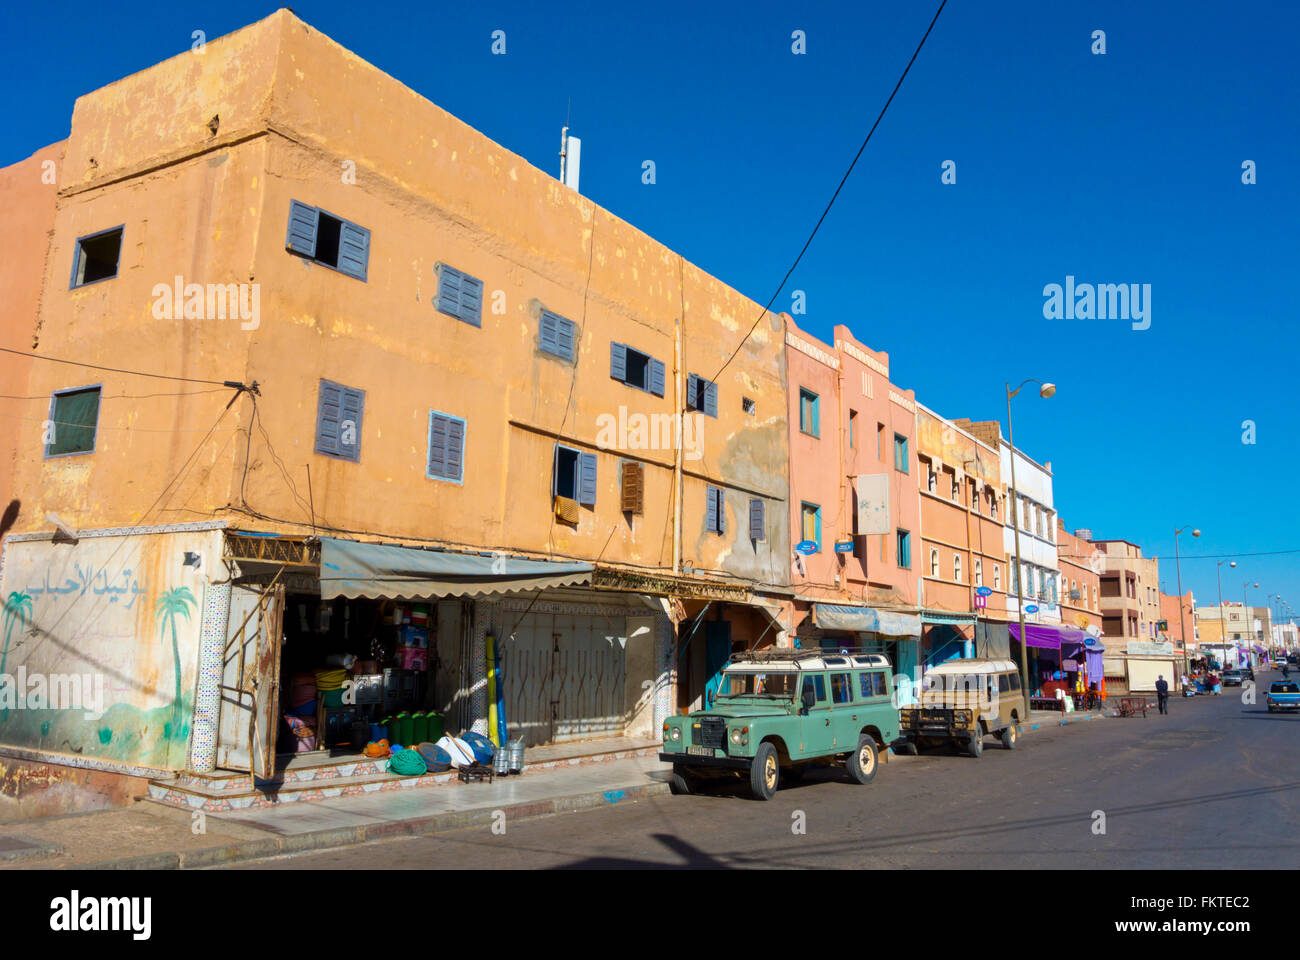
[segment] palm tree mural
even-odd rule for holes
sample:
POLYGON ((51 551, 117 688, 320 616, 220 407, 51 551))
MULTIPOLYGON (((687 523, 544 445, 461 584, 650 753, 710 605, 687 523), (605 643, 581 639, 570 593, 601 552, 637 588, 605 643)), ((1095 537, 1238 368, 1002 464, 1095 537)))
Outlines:
POLYGON ((158 599, 155 611, 155 618, 159 623, 159 629, 165 632, 170 627, 171 642, 174 661, 174 692, 171 721, 169 727, 168 736, 174 739, 179 739, 181 735, 180 713, 181 703, 181 688, 179 655, 176 625, 176 618, 178 614, 189 620, 189 604, 197 605, 197 601, 187 586, 183 586, 164 592, 158 599))
POLYGON ((5 600, 3 610, 3 621, 5 636, 3 652, 0 656, 0 674, 4 674, 6 661, 12 633, 17 624, 20 633, 31 624, 32 614, 32 597, 22 592, 12 591, 5 600))

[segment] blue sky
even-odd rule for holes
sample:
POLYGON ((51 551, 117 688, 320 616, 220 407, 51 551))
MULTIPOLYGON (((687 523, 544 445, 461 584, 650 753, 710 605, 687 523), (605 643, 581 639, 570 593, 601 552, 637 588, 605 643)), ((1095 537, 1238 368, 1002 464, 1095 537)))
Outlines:
MULTIPOLYGON (((802 326, 825 339, 840 321, 891 358, 893 379, 946 417, 1005 418, 1003 382, 1035 377, 1059 384, 1051 401, 1027 391, 1016 400, 1016 438, 1027 454, 1054 464, 1056 503, 1068 525, 1140 543, 1147 554, 1171 557, 1174 525, 1197 525, 1203 537, 1184 541, 1183 584, 1214 603, 1216 556, 1300 549, 1300 511, 1285 506, 1296 469, 1296 270, 1298 77, 1291 50, 1300 14, 1291 2, 951 2, 827 221, 775 308, 789 310, 793 289, 808 295, 802 326), (1082 282, 1151 284, 1151 327, 1138 331, 1124 320, 1045 320, 1042 288, 1069 275, 1082 282), (1241 183, 1244 160, 1256 162, 1258 183, 1241 183), (1090 53, 1096 29, 1106 31, 1106 55, 1090 53), (939 182, 945 160, 956 162, 956 184, 939 182), (1247 419, 1255 423, 1256 443, 1241 442, 1247 419)), ((933 14, 937 1, 830 5, 769 2, 377 5, 358 17, 355 3, 303 1, 293 10, 312 25, 543 169, 558 173, 558 138, 566 118, 583 143, 582 192, 763 304, 767 301, 809 232, 933 14), (506 56, 489 52, 495 29, 506 31, 506 56), (806 31, 807 54, 790 52, 795 29, 806 31), (656 184, 640 182, 644 160, 656 163, 656 184)), ((61 5, 24 4, 7 11, 0 67, 4 104, 0 164, 12 163, 67 134, 75 97, 189 48, 193 29, 214 38, 273 12, 266 2, 106 4, 71 0, 61 5)), ((1251 602, 1279 593, 1300 610, 1300 553, 1241 557, 1224 582, 1224 599, 1241 598, 1242 582, 1261 583, 1251 602)), ((1173 560, 1161 567, 1164 587, 1174 592, 1173 560)))

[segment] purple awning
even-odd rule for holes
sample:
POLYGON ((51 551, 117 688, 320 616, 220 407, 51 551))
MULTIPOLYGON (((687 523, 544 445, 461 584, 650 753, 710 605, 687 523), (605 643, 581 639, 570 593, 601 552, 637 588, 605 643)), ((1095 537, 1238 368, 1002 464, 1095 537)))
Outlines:
MULTIPOLYGON (((1090 637, 1085 631, 1068 625, 1025 624, 1027 637, 1026 646, 1060 650, 1063 640, 1082 644, 1090 637)), ((1018 640, 1020 639, 1019 622, 1008 623, 1009 633, 1018 640)))

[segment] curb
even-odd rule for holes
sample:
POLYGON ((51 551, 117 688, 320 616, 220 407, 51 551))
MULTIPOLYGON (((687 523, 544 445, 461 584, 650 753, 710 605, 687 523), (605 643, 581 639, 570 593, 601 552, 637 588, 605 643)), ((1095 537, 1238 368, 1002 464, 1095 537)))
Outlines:
POLYGON ((515 804, 492 809, 484 808, 447 812, 419 818, 321 830, 284 837, 272 837, 189 851, 158 853, 80 865, 70 868, 80 870, 161 870, 198 869, 309 851, 332 849, 401 836, 425 836, 468 827, 491 824, 499 812, 512 821, 546 817, 670 793, 668 782, 657 782, 515 804))

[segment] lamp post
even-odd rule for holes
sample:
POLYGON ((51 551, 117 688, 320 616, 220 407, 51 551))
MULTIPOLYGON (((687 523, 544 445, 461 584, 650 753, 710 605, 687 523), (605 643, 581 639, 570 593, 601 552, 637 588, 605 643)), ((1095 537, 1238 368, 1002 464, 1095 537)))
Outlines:
MULTIPOLYGON (((1181 588, 1181 580, 1180 557, 1178 546, 1178 537, 1187 527, 1175 529, 1176 566, 1178 590, 1178 599, 1180 611, 1180 632, 1184 650, 1184 677, 1189 673, 1189 660, 1188 645, 1185 624, 1185 618, 1183 602, 1183 594, 1181 588)), ((1202 532, 1198 529, 1192 529, 1192 537, 1199 537, 1202 532)))
POLYGON ((1017 609, 1022 657, 1021 676, 1024 699, 1024 720, 1029 719, 1031 691, 1028 668, 1028 647, 1024 615, 1024 592, 1020 540, 1020 508, 1015 476, 1015 450, 1012 425, 1011 400, 1030 382, 1040 384, 1039 396, 1043 398, 1052 398, 1056 389, 1055 385, 1034 379, 1026 379, 1013 390, 1006 382, 1008 417, 1008 444, 1010 448, 1011 478, 1011 502, 1009 511, 1013 525, 1016 562, 1017 609))
MULTIPOLYGON (((1245 625, 1242 631, 1250 635, 1248 639, 1254 641, 1254 633, 1252 627, 1253 619, 1250 613, 1250 609, 1247 604, 1247 590, 1250 586, 1250 581, 1243 582, 1243 614, 1245 625)), ((1246 643, 1247 659, 1249 662, 1251 656, 1253 643, 1246 643)), ((1255 583, 1253 588, 1258 589, 1260 584, 1255 583)), ((1239 662, 1241 658, 1241 652, 1239 648, 1238 653, 1239 662)))
MULTIPOLYGON (((1226 628, 1222 596, 1221 573, 1221 568, 1225 561, 1218 561, 1216 565, 1216 574, 1218 586, 1220 621, 1220 645, 1225 648, 1227 647, 1226 634, 1226 628)), ((1229 563, 1230 568, 1235 568, 1237 565, 1235 561, 1229 563)))

